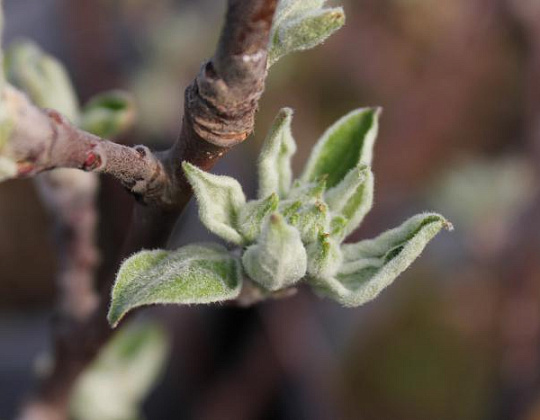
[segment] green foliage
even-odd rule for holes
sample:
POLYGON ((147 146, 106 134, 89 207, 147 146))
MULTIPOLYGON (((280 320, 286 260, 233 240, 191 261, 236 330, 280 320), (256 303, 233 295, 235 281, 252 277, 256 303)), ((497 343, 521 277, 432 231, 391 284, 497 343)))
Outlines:
POLYGON ((96 95, 83 107, 81 115, 81 128, 92 133, 104 138, 111 138, 125 131, 132 126, 135 119, 135 108, 132 96, 122 91, 115 90, 96 95))
MULTIPOLYGON (((321 294, 334 299, 346 306, 358 306, 374 298, 417 258, 430 240, 443 228, 451 226, 441 215, 431 213, 415 216, 398 228, 388 231, 375 239, 352 244, 342 244, 344 238, 359 225, 372 206, 374 178, 370 168, 380 113, 379 109, 363 109, 351 112, 327 130, 315 147, 301 178, 291 183, 291 157, 295 148, 291 130, 292 111, 285 109, 278 114, 259 159, 260 189, 259 195, 268 194, 265 198, 247 202, 240 185, 234 178, 209 174, 188 163, 183 164, 185 173, 195 192, 199 205, 201 219, 207 228, 226 241, 238 246, 248 246, 229 254, 223 249, 219 254, 232 264, 229 279, 233 278, 233 266, 239 262, 231 255, 240 253, 244 274, 264 291, 273 292, 289 288, 304 280, 321 294)), ((164 283, 166 290, 178 290, 177 279, 182 278, 182 287, 187 288, 190 281, 199 286, 209 279, 214 283, 223 281, 221 267, 210 268, 204 276, 196 271, 187 276, 180 270, 194 259, 196 254, 184 253, 182 249, 172 254, 165 251, 146 251, 131 258, 122 266, 112 298, 111 320, 114 324, 125 311, 141 304, 166 302, 152 294, 157 290, 160 295, 164 283)), ((234 279, 232 288, 213 293, 211 301, 233 298, 238 295, 239 279, 234 279)), ((183 292, 177 295, 166 294, 172 303, 202 303, 206 299, 197 299, 191 291, 188 297, 183 292)), ((198 263, 208 258, 198 253, 198 263)))
POLYGON ((325 0, 281 0, 276 13, 270 44, 268 66, 272 65, 284 56, 292 52, 310 49, 320 44, 345 24, 345 15, 342 8, 323 8, 325 0))
POLYGON ((199 245, 187 246, 171 252, 163 250, 147 251, 140 252, 129 258, 123 263, 112 291, 112 299, 108 317, 110 323, 114 326, 132 309, 143 305, 180 303, 184 304, 209 303, 235 298, 239 294, 242 282, 241 269, 238 260, 224 248, 218 245, 199 245))
POLYGON ((79 420, 130 420, 141 419, 140 406, 143 401, 154 385, 163 367, 168 351, 168 342, 164 331, 154 324, 135 324, 122 329, 117 334, 100 353, 97 359, 83 374, 77 383, 70 401, 70 417, 79 420))

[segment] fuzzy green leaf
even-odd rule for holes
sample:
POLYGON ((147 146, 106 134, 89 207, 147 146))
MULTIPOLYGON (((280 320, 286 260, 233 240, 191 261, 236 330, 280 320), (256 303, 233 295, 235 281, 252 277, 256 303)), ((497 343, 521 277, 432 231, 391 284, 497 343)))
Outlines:
POLYGON ((141 418, 141 405, 144 399, 148 395, 160 374, 166 359, 169 345, 165 332, 157 325, 145 323, 131 325, 120 330, 100 353, 97 358, 83 374, 77 383, 70 401, 70 417, 79 420, 133 420, 141 418))
POLYGON ((327 234, 320 234, 317 240, 308 246, 307 250, 308 258, 308 275, 312 277, 321 278, 327 278, 335 275, 341 265, 343 258, 338 242, 336 241, 327 234))
POLYGON ((244 244, 244 239, 237 229, 238 223, 238 219, 241 209, 246 203, 246 199, 241 186, 234 178, 223 176, 219 176, 208 173, 187 162, 183 162, 182 165, 187 178, 193 189, 198 202, 200 219, 209 230, 227 241, 240 245, 244 244))
MULTIPOLYGON (((345 21, 345 15, 342 7, 337 8, 317 9, 308 11, 304 13, 297 13, 294 18, 288 19, 284 19, 275 26, 274 31, 272 35, 268 63, 269 68, 282 57, 292 52, 310 49, 322 43, 330 36, 344 25, 345 21)), ((309 7, 306 3, 306 8, 309 7)))
POLYGON ((372 172, 369 169, 366 173, 366 177, 362 183, 356 188, 356 190, 347 203, 342 209, 340 214, 345 218, 346 222, 343 232, 343 237, 347 236, 357 228, 372 208, 374 199, 374 177, 372 172))
POLYGON ((279 27, 284 21, 293 20, 309 12, 321 9, 326 0, 280 0, 275 13, 274 22, 274 27, 279 27))
POLYGON ((277 210, 279 203, 278 195, 274 193, 265 199, 248 202, 240 211, 238 219, 238 223, 239 231, 248 243, 251 243, 256 240, 260 233, 265 220, 270 214, 277 210))
POLYGON ((72 122, 77 124, 79 116, 79 104, 73 86, 65 68, 58 60, 44 52, 41 48, 31 41, 19 41, 11 46, 6 53, 5 64, 7 79, 15 86, 26 92, 33 102, 43 108, 49 108, 57 110, 67 117, 72 122))
POLYGON ((83 107, 81 115, 81 128, 103 138, 111 138, 118 135, 132 126, 135 119, 135 107, 133 97, 125 92, 116 90, 99 94, 95 96, 83 107))
POLYGON ((399 227, 386 232, 374 239, 352 244, 342 245, 343 262, 337 275, 332 277, 313 277, 309 279, 322 293, 331 297, 345 306, 359 306, 377 297, 380 292, 394 281, 421 253, 429 241, 444 227, 451 229, 451 225, 441 215, 430 213, 415 216, 404 223, 399 227))
POLYGON ((257 243, 249 247, 245 252, 242 259, 244 269, 251 279, 266 289, 272 291, 282 289, 292 285, 304 277, 307 267, 307 255, 298 230, 287 224, 281 215, 274 213, 269 218, 257 243))
POLYGON ((241 268, 239 262, 229 254, 225 248, 217 245, 190 245, 171 252, 162 250, 148 251, 143 251, 132 256, 123 263, 118 274, 112 293, 112 299, 108 317, 110 324, 116 326, 125 314, 134 308, 146 305, 157 304, 192 304, 217 302, 232 299, 238 296, 241 286, 241 268))
POLYGON ((278 114, 266 139, 261 152, 258 165, 259 179, 259 190, 258 194, 259 198, 264 198, 273 193, 277 193, 281 197, 285 197, 291 188, 292 176, 291 159, 296 151, 296 144, 292 135, 291 126, 293 111, 288 108, 284 108, 278 114))
POLYGON ((327 187, 332 188, 339 184, 351 170, 361 164, 369 166, 371 165, 374 144, 378 131, 379 108, 363 108, 352 112, 343 117, 330 127, 323 135, 314 148, 307 163, 302 177, 303 181, 311 181, 327 175, 327 187))
POLYGON ((343 178, 339 184, 325 192, 324 199, 332 212, 338 213, 342 212, 356 192, 359 186, 366 182, 369 172, 369 167, 361 164, 350 170, 348 174, 343 178))

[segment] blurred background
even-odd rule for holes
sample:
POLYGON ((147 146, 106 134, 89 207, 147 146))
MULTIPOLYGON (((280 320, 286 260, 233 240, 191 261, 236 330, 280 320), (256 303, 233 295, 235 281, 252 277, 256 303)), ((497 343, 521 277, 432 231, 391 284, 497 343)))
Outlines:
MULTIPOLYGON (((255 136, 223 159, 214 172, 236 176, 252 196, 255 189, 255 160, 270 123, 281 106, 292 106, 296 111, 293 129, 299 148, 294 165, 298 174, 313 144, 328 125, 353 108, 380 104, 384 109, 375 157, 376 206, 352 240, 371 237, 423 210, 442 212, 457 228, 452 234, 441 234, 412 268, 374 302, 358 309, 344 309, 303 289, 295 297, 246 309, 227 307, 172 307, 141 311, 141 317, 159 320, 171 342, 170 354, 142 408, 145 419, 250 419, 467 420, 540 420, 540 58, 540 1, 532 0, 342 0, 348 24, 319 49, 286 57, 273 68, 260 108, 255 136)), ((168 147, 178 134, 184 89, 205 59, 213 54, 226 1, 219 0, 4 0, 7 24, 6 42, 29 36, 66 63, 83 100, 103 90, 120 87, 135 93, 140 113, 136 128, 120 142, 148 144, 157 149, 168 147)), ((25 395, 31 391, 40 357, 49 347, 50 322, 55 300, 55 255, 48 217, 30 180, 0 184, 0 419, 12 418, 25 395)), ((120 247, 129 219, 132 200, 114 181, 103 179, 100 195, 100 245, 105 254, 120 247)), ((177 227, 171 247, 212 238, 198 222, 193 202, 177 227)), ((111 270, 105 258, 102 271, 111 270)))

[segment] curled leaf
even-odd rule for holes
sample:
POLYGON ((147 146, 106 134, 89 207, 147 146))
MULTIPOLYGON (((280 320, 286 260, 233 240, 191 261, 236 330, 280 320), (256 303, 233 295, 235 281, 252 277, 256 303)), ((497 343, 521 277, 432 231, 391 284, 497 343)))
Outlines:
POLYGON ((204 225, 213 233, 228 241, 238 245, 242 245, 244 240, 237 228, 238 224, 238 219, 241 209, 246 203, 246 199, 241 186, 234 178, 223 176, 214 175, 204 171, 187 162, 183 162, 182 166, 188 180, 193 188, 199 207, 199 216, 204 225))
POLYGON ((440 215, 431 213, 414 216, 399 227, 386 232, 374 239, 360 242, 356 244, 347 244, 342 246, 343 262, 336 276, 328 277, 311 277, 311 282, 322 293, 331 297, 345 306, 359 306, 377 297, 380 292, 394 281, 421 253, 429 241, 444 227, 451 229, 451 225, 440 215))
POLYGON ((264 198, 273 193, 277 193, 280 197, 284 197, 290 190, 292 179, 291 159, 296 151, 296 144, 292 135, 291 126, 293 111, 289 108, 284 108, 278 114, 274 121, 271 129, 264 144, 260 155, 258 167, 259 177, 259 198, 264 198))
POLYGON ((98 136, 106 138, 110 138, 118 135, 129 128, 134 122, 136 114, 133 97, 126 92, 115 90, 96 95, 83 107, 81 115, 81 128, 98 136))
POLYGON ((241 268, 239 262, 223 247, 216 245, 190 245, 171 252, 165 250, 143 251, 136 254, 125 261, 120 268, 112 293, 111 305, 109 310, 108 319, 112 326, 116 326, 126 313, 137 307, 154 304, 192 304, 217 302, 232 299, 238 296, 242 281, 241 268))
POLYGON ((326 192, 324 198, 331 211, 337 213, 342 212, 350 200, 355 194, 359 186, 365 182, 369 172, 369 167, 361 164, 350 170, 348 174, 342 179, 340 183, 327 191, 326 192))
POLYGON ((325 0, 280 0, 275 13, 274 24, 275 27, 279 27, 284 21, 295 19, 311 11, 317 10, 321 9, 325 2, 325 0))
POLYGON ((327 187, 332 188, 339 184, 352 169, 361 164, 369 166, 371 165, 374 144, 378 131, 379 108, 363 108, 352 112, 343 117, 331 126, 322 136, 314 148, 307 163, 302 177, 303 181, 312 181, 327 175, 327 187))
POLYGON ((307 267, 307 255, 301 240, 300 233, 293 227, 287 224, 281 215, 274 213, 269 218, 257 243, 249 247, 245 252, 242 259, 244 269, 251 279, 266 289, 272 291, 282 289, 292 285, 298 281, 305 275, 307 267))

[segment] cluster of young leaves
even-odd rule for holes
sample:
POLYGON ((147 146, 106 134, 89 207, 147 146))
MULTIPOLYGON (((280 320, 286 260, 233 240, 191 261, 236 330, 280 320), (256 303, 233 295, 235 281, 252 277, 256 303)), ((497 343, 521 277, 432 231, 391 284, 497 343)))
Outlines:
POLYGON ((238 296, 245 276, 268 295, 295 286, 301 281, 310 285, 320 294, 334 299, 345 306, 359 306, 373 299, 416 259, 430 240, 443 228, 452 226, 439 214, 427 213, 414 216, 399 227, 388 231, 376 238, 352 244, 343 244, 344 239, 359 226, 373 204, 374 178, 370 168, 378 129, 380 109, 366 108, 353 111, 339 120, 325 132, 314 148, 301 176, 293 182, 291 162, 296 146, 291 130, 292 110, 284 109, 280 111, 266 140, 258 163, 259 189, 257 199, 248 201, 239 183, 231 177, 210 174, 186 162, 183 168, 198 201, 200 219, 209 230, 240 250, 239 254, 217 245, 192 245, 173 251, 143 251, 128 259, 121 268, 113 291, 109 320, 115 326, 129 310, 138 306, 160 303, 208 303, 233 299, 238 296))

